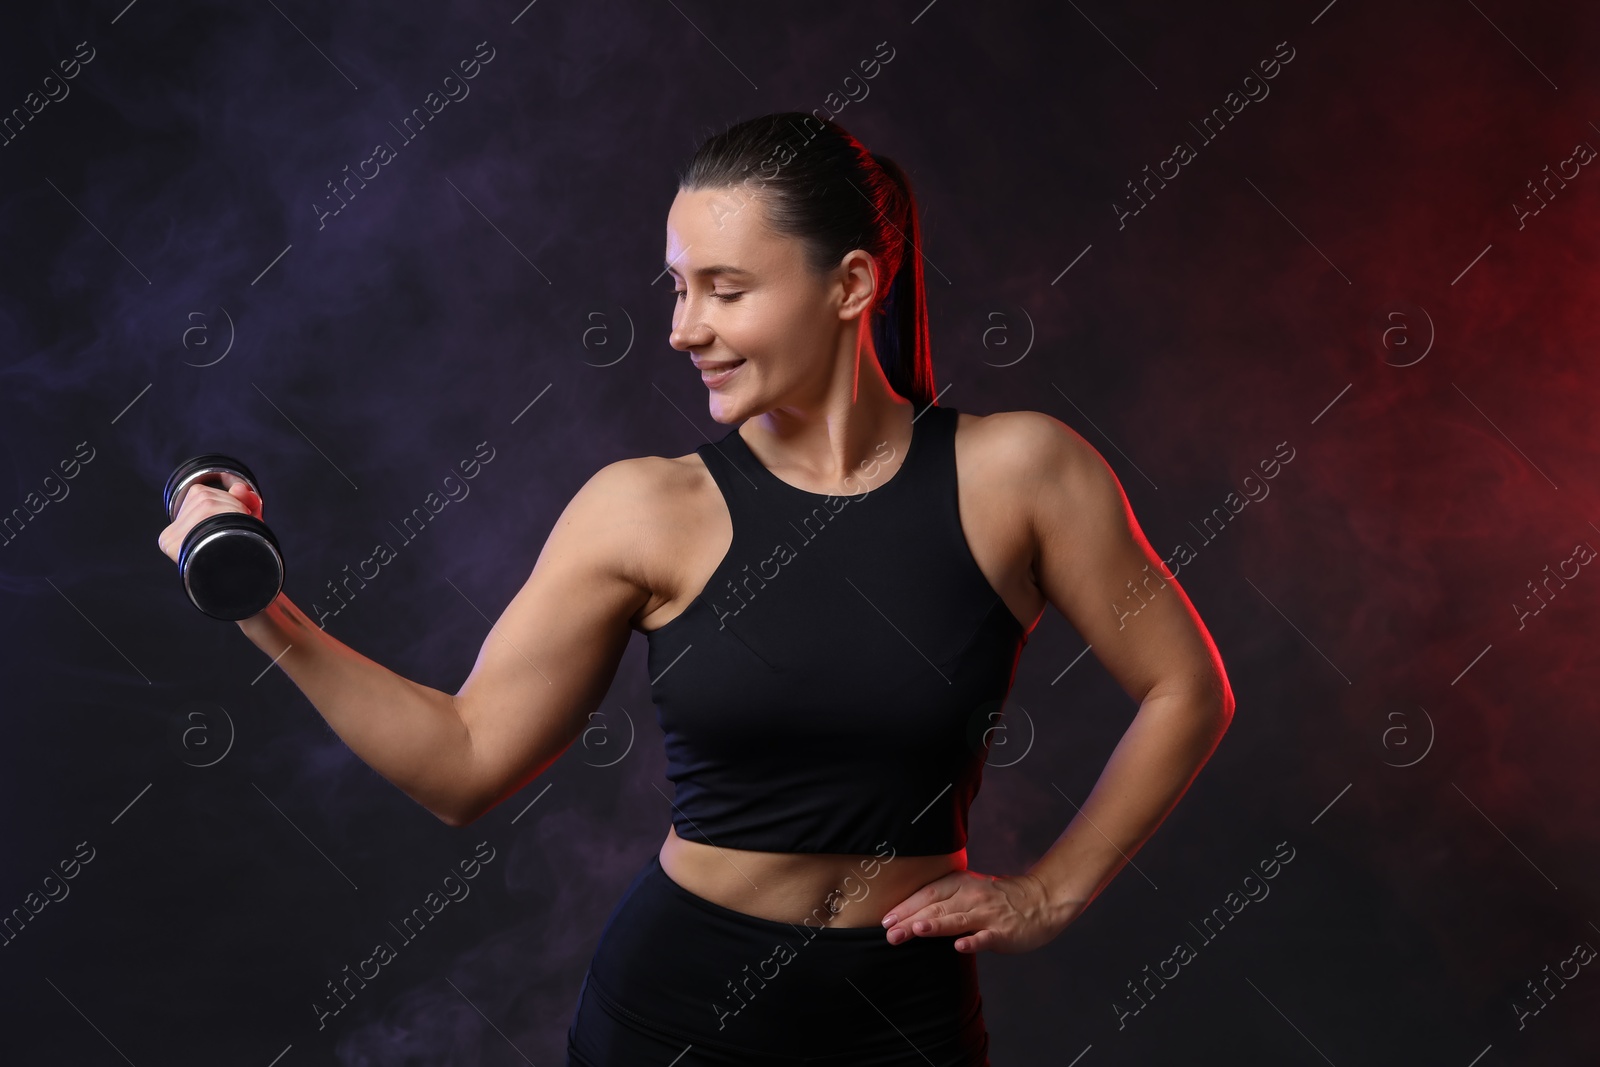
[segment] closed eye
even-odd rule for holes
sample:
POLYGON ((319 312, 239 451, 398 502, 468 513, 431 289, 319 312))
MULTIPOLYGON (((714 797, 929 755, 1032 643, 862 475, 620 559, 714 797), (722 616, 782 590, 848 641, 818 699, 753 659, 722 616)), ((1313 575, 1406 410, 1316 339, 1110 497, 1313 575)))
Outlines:
MULTIPOLYGON (((714 293, 711 295, 726 302, 731 302, 738 299, 742 292, 724 293, 714 293)), ((686 290, 678 289, 672 290, 675 300, 686 294, 686 290)))

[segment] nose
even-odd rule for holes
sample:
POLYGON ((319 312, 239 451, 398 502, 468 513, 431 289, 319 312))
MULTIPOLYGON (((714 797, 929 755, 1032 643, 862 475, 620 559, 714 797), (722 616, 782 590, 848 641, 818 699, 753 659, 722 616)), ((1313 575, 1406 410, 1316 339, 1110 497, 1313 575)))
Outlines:
POLYGON ((713 334, 692 306, 692 300, 684 299, 675 311, 673 325, 669 334, 669 343, 675 350, 684 351, 709 345, 713 334))

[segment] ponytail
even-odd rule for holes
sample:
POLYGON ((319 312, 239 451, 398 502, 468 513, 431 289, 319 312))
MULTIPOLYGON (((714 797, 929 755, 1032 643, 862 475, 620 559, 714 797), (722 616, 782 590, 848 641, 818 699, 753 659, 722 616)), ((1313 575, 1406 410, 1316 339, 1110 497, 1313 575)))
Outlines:
POLYGON ((896 392, 912 401, 918 412, 933 401, 935 393, 922 264, 919 211, 906 173, 892 158, 874 153, 872 157, 898 190, 898 207, 892 227, 900 234, 900 252, 887 295, 872 319, 874 342, 883 371, 896 392))

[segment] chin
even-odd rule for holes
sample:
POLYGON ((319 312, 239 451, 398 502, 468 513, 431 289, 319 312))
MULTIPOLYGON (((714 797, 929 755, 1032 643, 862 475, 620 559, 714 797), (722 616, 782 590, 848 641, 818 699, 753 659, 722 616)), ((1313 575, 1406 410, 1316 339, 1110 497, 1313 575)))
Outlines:
POLYGON ((724 425, 740 423, 749 418, 752 413, 746 410, 747 406, 735 400, 714 393, 709 397, 708 411, 715 422, 724 425))
POLYGON ((756 401, 741 395, 741 390, 708 390, 708 411, 714 420, 720 424, 727 425, 740 423, 767 410, 756 401))

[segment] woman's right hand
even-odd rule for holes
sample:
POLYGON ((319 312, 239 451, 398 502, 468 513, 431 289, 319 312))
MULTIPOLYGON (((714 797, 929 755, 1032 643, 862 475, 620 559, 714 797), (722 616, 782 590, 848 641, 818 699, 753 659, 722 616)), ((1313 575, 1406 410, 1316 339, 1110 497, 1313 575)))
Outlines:
POLYGON ((158 544, 164 554, 177 563, 184 540, 191 529, 204 519, 214 515, 232 512, 249 514, 258 519, 262 519, 262 501, 245 480, 230 472, 224 472, 220 475, 227 489, 200 483, 192 484, 187 490, 179 510, 172 522, 164 528, 158 537, 158 544))

